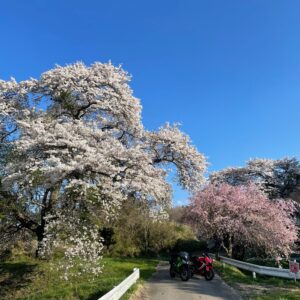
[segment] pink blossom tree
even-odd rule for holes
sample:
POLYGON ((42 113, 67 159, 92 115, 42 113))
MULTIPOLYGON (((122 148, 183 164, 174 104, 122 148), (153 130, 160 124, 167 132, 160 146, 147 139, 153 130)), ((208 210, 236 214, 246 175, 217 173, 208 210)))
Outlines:
POLYGON ((207 239, 216 238, 220 241, 222 246, 231 258, 234 245, 241 245, 262 250, 267 254, 272 255, 281 254, 288 255, 292 249, 297 238, 297 229, 292 216, 295 207, 292 201, 279 199, 270 201, 267 196, 260 191, 256 185, 252 184, 241 186, 233 186, 226 184, 215 185, 211 184, 204 189, 194 194, 191 200, 189 218, 192 223, 202 237, 207 239))

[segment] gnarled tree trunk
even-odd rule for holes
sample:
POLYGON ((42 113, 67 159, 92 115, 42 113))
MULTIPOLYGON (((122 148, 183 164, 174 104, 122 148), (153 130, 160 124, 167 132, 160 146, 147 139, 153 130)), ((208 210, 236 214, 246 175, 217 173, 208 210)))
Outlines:
POLYGON ((46 218, 52 211, 53 213, 53 208, 55 205, 58 199, 60 186, 58 185, 57 185, 51 189, 46 191, 44 195, 43 202, 43 207, 41 211, 40 225, 37 227, 36 231, 37 241, 38 243, 36 251, 36 257, 40 258, 44 258, 45 257, 44 248, 44 240, 46 232, 45 231, 46 226, 47 222, 46 218), (48 197, 49 192, 50 193, 50 197, 48 197))

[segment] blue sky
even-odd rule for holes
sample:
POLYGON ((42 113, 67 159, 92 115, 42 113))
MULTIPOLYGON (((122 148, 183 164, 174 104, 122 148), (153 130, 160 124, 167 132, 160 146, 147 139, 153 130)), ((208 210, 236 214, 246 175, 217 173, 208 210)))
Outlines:
MULTIPOLYGON (((131 85, 136 96, 141 99, 143 107, 143 122, 146 128, 155 129, 166 122, 181 122, 183 131, 189 134, 196 147, 208 157, 211 171, 230 166, 242 166, 247 159, 255 157, 278 158, 286 156, 299 156, 300 72, 300 1, 252 0, 237 1, 219 0, 143 1, 139 0, 107 1, 46 0, 8 1, 1 0, 0 16, 1 47, 0 52, 0 78, 7 79, 12 75, 18 80, 34 77, 58 64, 63 65, 81 60, 87 64, 97 61, 106 62, 110 60, 115 64, 121 64, 133 77, 131 85)), ((178 204, 187 197, 186 193, 175 187, 174 202, 178 204)))

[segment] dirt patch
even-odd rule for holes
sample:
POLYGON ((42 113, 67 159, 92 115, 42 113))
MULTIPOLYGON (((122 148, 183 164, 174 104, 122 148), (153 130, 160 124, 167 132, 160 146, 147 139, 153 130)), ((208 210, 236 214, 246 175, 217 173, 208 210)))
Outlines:
POLYGON ((141 300, 146 298, 146 293, 147 295, 146 291, 145 286, 141 284, 139 284, 137 290, 131 295, 130 300, 141 300))
POLYGON ((272 285, 255 284, 255 285, 239 283, 234 283, 232 286, 237 290, 239 291, 243 298, 244 299, 251 299, 259 296, 266 295, 267 295, 272 292, 272 293, 276 293, 281 294, 285 292, 288 293, 295 292, 299 292, 299 289, 288 288, 280 287, 276 287, 272 285))

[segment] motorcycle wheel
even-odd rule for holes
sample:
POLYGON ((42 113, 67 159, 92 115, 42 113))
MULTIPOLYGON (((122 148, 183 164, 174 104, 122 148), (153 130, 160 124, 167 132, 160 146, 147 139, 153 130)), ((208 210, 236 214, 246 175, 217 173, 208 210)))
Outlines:
POLYGON ((183 268, 180 273, 180 277, 182 281, 188 281, 190 279, 191 275, 188 267, 183 267, 183 268))
POLYGON ((210 271, 206 271, 204 275, 205 279, 208 281, 212 280, 214 277, 214 271, 212 270, 208 270, 210 271))
POLYGON ((170 267, 169 273, 171 278, 175 278, 176 274, 172 267, 170 267))

